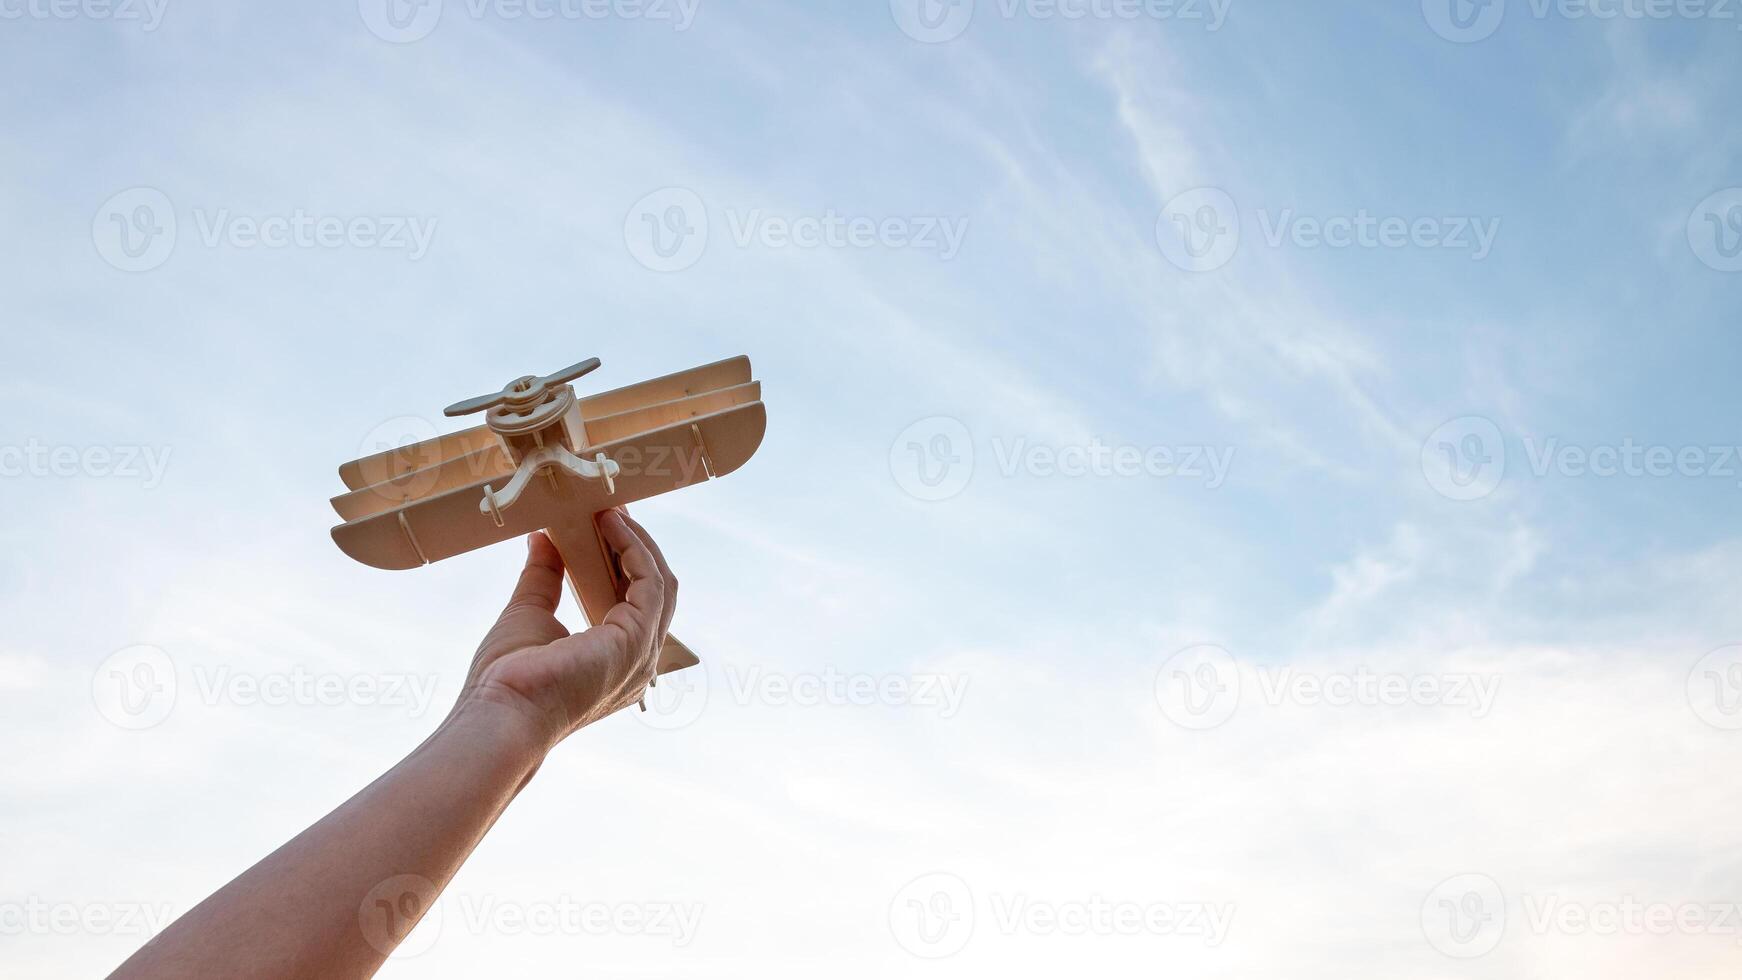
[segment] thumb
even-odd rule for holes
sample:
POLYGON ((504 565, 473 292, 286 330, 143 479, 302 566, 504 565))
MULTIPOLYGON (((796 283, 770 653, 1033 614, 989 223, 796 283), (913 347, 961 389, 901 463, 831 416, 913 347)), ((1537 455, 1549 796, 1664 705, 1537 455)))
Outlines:
POLYGON ((525 565, 504 612, 504 616, 521 608, 532 608, 548 613, 554 613, 560 601, 563 573, 562 559, 558 551, 547 535, 540 531, 528 536, 528 551, 525 565))

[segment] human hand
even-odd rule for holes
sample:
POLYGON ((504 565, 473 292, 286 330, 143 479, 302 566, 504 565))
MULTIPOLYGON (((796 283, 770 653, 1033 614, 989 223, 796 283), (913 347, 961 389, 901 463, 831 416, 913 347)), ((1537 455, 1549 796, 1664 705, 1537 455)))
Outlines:
POLYGON ((536 771, 548 750, 570 733, 639 699, 655 675, 659 647, 670 625, 677 583, 646 530, 618 510, 599 515, 598 528, 630 581, 625 596, 596 627, 572 636, 553 616, 563 588, 563 564, 557 548, 542 532, 529 537, 527 563, 508 605, 481 644, 455 709, 434 734, 379 779, 177 920, 138 952, 113 975, 130 978, 178 978, 190 976, 371 976, 536 771), (382 888, 415 881, 418 903, 404 915, 404 929, 368 925, 381 895, 411 895, 382 888), (298 896, 289 915, 282 896, 298 896))
POLYGON ((598 625, 573 636, 555 617, 564 582, 562 558, 554 545, 542 531, 529 535, 527 562, 507 607, 483 640, 472 664, 455 712, 474 705, 507 708, 530 726, 531 735, 546 751, 573 732, 639 700, 656 676, 659 648, 670 626, 678 584, 656 544, 641 526, 620 509, 600 513, 597 524, 629 581, 625 596, 598 625))

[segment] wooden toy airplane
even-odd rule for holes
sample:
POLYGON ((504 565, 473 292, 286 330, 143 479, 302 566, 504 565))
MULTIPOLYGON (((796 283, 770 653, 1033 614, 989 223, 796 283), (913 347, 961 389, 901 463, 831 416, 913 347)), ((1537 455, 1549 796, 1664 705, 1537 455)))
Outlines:
MULTIPOLYGON (((628 586, 612 552, 599 535, 593 518, 600 512, 733 472, 745 463, 760 445, 766 426, 765 409, 747 357, 741 356, 587 397, 578 397, 570 383, 601 366, 596 357, 547 376, 523 376, 496 393, 457 402, 444 411, 451 418, 485 411, 483 425, 345 463, 338 472, 348 491, 331 501, 344 523, 332 529, 333 538, 347 556, 385 570, 415 568, 543 528, 561 553, 571 587, 589 622, 597 625, 628 586)), ((700 663, 691 650, 668 634, 657 666, 660 674, 700 663)))

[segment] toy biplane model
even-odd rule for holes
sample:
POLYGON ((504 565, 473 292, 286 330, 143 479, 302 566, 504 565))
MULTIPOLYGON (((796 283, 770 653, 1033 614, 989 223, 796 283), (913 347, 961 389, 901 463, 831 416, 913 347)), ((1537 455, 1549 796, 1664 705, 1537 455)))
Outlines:
MULTIPOLYGON (((601 366, 595 357, 550 375, 520 377, 499 392, 454 403, 444 411, 450 418, 485 412, 483 425, 345 463, 338 472, 348 491, 331 501, 344 523, 332 529, 334 541, 349 557, 383 570, 414 568, 538 530, 545 530, 561 554, 572 589, 589 622, 597 625, 623 594, 628 582, 595 525, 595 514, 736 471, 757 450, 766 429, 766 413, 748 358, 742 356, 590 396, 578 396, 570 383, 601 366)), ((667 635, 657 673, 665 673, 700 662, 684 644, 667 635)))

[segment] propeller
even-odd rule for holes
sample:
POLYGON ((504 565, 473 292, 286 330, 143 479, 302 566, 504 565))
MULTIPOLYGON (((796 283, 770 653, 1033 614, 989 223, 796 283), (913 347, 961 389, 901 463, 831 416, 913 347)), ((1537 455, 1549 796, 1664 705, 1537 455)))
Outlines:
POLYGON ((595 356, 543 377, 527 376, 512 382, 499 392, 475 397, 452 404, 443 411, 446 417, 458 417, 489 409, 501 404, 512 402, 524 405, 538 402, 548 389, 577 379, 600 367, 601 361, 595 356))

